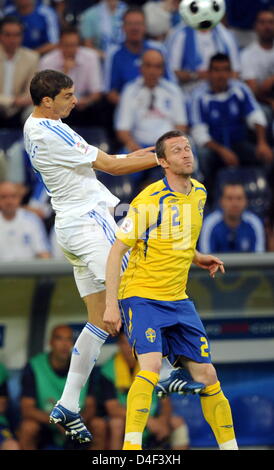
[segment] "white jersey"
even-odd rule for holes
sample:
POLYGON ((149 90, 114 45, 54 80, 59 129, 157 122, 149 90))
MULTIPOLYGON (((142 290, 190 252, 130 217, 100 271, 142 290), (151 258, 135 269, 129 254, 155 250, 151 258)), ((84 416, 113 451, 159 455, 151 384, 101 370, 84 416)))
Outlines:
POLYGON ((119 201, 107 188, 97 180, 92 164, 97 158, 98 148, 88 144, 83 138, 60 120, 55 120, 43 118, 36 118, 31 115, 27 120, 24 126, 24 144, 34 170, 40 175, 46 188, 48 194, 51 198, 52 207, 56 213, 56 225, 61 226, 63 220, 76 216, 80 216, 90 211, 97 205, 103 203, 108 207, 115 207, 119 201))
POLYGON ((15 217, 11 220, 5 219, 0 211, 0 261, 15 261, 32 259, 41 253, 50 251, 48 238, 43 224, 39 217, 27 210, 21 208, 17 210, 15 217))

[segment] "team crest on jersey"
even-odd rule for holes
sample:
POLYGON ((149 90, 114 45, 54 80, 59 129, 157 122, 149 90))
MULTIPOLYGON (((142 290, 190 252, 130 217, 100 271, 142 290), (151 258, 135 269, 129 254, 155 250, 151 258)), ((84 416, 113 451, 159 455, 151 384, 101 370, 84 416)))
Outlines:
POLYGON ((154 329, 150 328, 148 328, 145 333, 146 337, 149 342, 154 343, 156 339, 156 333, 154 329))
POLYGON ((198 210, 201 216, 203 216, 203 212, 205 203, 204 202, 203 200, 199 200, 198 206, 198 210))
POLYGON ((86 154, 88 149, 88 145, 82 142, 78 142, 76 145, 77 150, 81 153, 84 154, 86 154))

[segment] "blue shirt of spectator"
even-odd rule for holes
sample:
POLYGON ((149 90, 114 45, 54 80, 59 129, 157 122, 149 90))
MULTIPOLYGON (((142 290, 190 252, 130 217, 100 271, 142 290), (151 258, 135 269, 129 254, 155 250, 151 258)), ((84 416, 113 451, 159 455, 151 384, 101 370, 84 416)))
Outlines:
POLYGON ((57 15, 53 9, 49 7, 41 5, 34 8, 30 14, 25 15, 21 15, 18 11, 15 6, 10 6, 5 9, 5 14, 18 17, 24 26, 23 45, 31 49, 36 49, 45 44, 50 43, 58 43, 59 37, 59 28, 57 15))
MULTIPOLYGON (((165 57, 165 52, 162 45, 152 40, 144 40, 143 45, 143 50, 137 54, 130 51, 124 43, 120 46, 111 46, 108 52, 105 63, 105 87, 106 91, 115 90, 120 92, 126 83, 138 77, 140 74, 141 57, 144 52, 149 49, 155 49, 160 50, 165 57)), ((173 81, 173 74, 166 68, 164 77, 173 81)))
POLYGON ((205 218, 202 230, 199 243, 200 250, 205 253, 213 252, 214 253, 250 252, 263 252, 265 249, 265 241, 263 224, 260 219, 256 215, 249 211, 244 211, 238 226, 234 228, 229 227, 224 220, 222 210, 215 210, 205 218))
POLYGON ((213 139, 219 143, 229 148, 234 143, 243 141, 246 137, 247 129, 247 124, 251 126, 256 123, 265 126, 265 119, 263 113, 252 92, 245 84, 238 80, 231 79, 228 82, 227 90, 219 93, 213 92, 209 83, 204 83, 197 88, 193 93, 190 110, 191 117, 190 118, 193 129, 193 134, 197 144, 201 146, 213 139))

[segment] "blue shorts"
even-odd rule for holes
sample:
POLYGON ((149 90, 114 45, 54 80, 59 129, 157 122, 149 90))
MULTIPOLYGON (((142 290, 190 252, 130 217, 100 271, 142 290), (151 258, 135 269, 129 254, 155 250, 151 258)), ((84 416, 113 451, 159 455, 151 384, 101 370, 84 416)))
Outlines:
POLYGON ((119 301, 120 309, 122 314, 124 326, 124 330, 128 337, 129 342, 137 354, 143 354, 153 352, 162 352, 163 356, 168 356, 169 360, 174 364, 178 356, 183 356, 199 363, 211 363, 210 348, 207 335, 193 303, 191 300, 187 299, 176 301, 160 301, 134 296, 119 301))

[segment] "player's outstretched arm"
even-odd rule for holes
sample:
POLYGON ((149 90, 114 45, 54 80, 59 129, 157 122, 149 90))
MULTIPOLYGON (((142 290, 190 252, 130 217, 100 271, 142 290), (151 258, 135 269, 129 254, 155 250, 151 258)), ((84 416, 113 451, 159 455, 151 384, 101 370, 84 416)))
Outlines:
POLYGON ((153 151, 155 147, 149 147, 142 149, 140 149, 127 155, 110 155, 100 150, 99 151, 96 159, 93 163, 93 168, 113 175, 119 175, 128 174, 152 168, 159 165, 159 163, 156 155, 153 151))
POLYGON ((203 254, 201 253, 197 250, 195 250, 195 254, 192 262, 203 269, 207 269, 209 271, 210 277, 214 278, 217 271, 220 270, 223 274, 225 273, 224 264, 219 258, 209 254, 203 254))
POLYGON ((121 327, 121 317, 118 304, 118 292, 120 281, 120 276, 122 260, 124 254, 129 250, 129 246, 126 245, 121 241, 117 239, 113 245, 110 251, 107 262, 106 271, 106 307, 103 318, 107 331, 112 335, 116 335, 119 331, 121 327))

